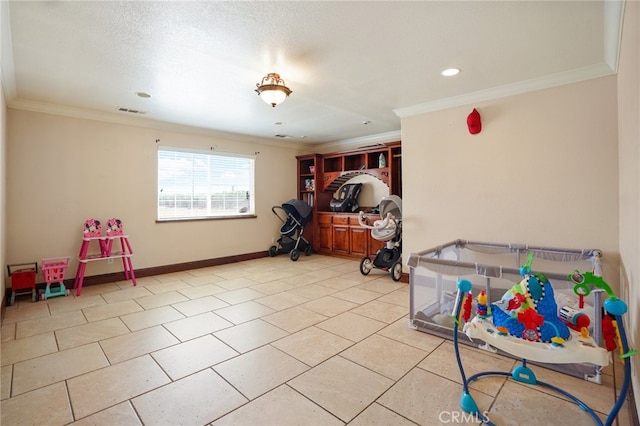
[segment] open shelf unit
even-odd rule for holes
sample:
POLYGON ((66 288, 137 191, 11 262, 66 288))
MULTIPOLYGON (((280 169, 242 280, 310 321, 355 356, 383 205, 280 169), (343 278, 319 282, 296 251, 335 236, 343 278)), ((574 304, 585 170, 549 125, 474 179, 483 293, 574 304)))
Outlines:
POLYGON ((312 207, 315 207, 317 203, 317 177, 320 165, 320 155, 316 154, 311 154, 297 157, 298 165, 297 175, 298 177, 297 188, 297 198, 304 201, 312 207))
POLYGON ((388 186, 390 195, 394 194, 401 196, 402 192, 401 167, 401 141, 384 144, 379 144, 363 149, 345 152, 325 154, 310 154, 296 157, 298 161, 297 174, 297 198, 306 202, 313 208, 312 226, 307 226, 304 232, 305 238, 311 242, 315 251, 321 251, 323 247, 327 243, 326 238, 313 238, 313 235, 319 236, 324 234, 319 223, 319 213, 330 212, 329 204, 334 192, 350 179, 361 174, 367 174, 375 177, 388 186), (385 161, 380 161, 382 155, 385 161))
POLYGON ((400 174, 401 160, 401 147, 399 142, 395 143, 377 146, 363 150, 325 155, 322 158, 323 169, 321 191, 335 191, 345 182, 354 176, 360 174, 367 174, 375 176, 390 187, 390 194, 400 194, 401 190, 400 174))

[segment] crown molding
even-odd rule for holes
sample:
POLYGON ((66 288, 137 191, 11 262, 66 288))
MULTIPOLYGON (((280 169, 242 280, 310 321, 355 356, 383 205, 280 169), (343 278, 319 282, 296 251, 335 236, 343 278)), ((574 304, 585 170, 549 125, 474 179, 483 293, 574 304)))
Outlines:
POLYGON ((397 141, 401 140, 401 130, 355 138, 336 141, 313 145, 314 152, 322 153, 326 153, 340 150, 361 148, 365 146, 397 141))
POLYGON ((620 43, 622 35, 622 25, 624 17, 625 0, 604 1, 603 54, 604 62, 539 78, 527 80, 507 85, 496 87, 439 100, 396 109, 394 111, 400 118, 486 101, 574 83, 610 75, 617 73, 619 57, 620 43))
POLYGON ((5 1, 0 1, 0 80, 5 97, 7 103, 12 100, 17 96, 13 56, 11 30, 9 14, 9 2, 5 1))
POLYGON ((604 63, 593 65, 542 77, 469 93, 461 95, 393 110, 400 118, 462 106, 535 91, 570 84, 614 74, 615 72, 610 66, 604 63))
POLYGON ((130 115, 126 113, 101 111, 23 99, 16 98, 6 104, 9 108, 33 112, 49 114, 116 124, 199 135, 243 142, 247 142, 283 148, 298 150, 308 147, 315 152, 329 152, 333 150, 396 141, 400 140, 400 130, 396 131, 355 138, 324 143, 314 144, 297 141, 275 140, 205 128, 184 125, 157 120, 149 117, 130 115))
POLYGON ((622 27, 624 16, 625 0, 618 0, 614 1, 605 1, 604 4, 604 60, 616 74, 618 69, 619 56, 622 33, 622 27))
POLYGON ((14 109, 96 121, 113 124, 125 125, 171 132, 194 134, 207 137, 213 137, 226 140, 265 145, 289 149, 300 150, 300 143, 262 138, 217 130, 155 120, 150 117, 129 115, 129 113, 107 112, 22 99, 18 98, 6 103, 8 107, 14 109))

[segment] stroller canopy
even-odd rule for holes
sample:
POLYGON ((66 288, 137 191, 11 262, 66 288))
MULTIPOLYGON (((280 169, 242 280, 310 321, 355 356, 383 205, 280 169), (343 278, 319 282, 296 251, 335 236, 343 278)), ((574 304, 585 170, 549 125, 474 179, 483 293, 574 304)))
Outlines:
POLYGON ((402 201, 396 194, 382 199, 379 205, 380 212, 380 219, 375 221, 371 234, 374 239, 385 242, 392 240, 399 241, 401 235, 402 207, 402 201), (388 213, 394 216, 394 219, 385 223, 385 219, 388 213))
POLYGON ((402 202, 400 197, 396 195, 391 195, 381 200, 379 205, 380 211, 380 217, 385 219, 387 213, 391 213, 397 220, 402 220, 402 202))
POLYGON ((312 208, 305 202, 301 200, 296 199, 292 199, 282 204, 282 207, 288 215, 290 215, 294 218, 303 226, 307 224, 311 218, 312 214, 312 208))

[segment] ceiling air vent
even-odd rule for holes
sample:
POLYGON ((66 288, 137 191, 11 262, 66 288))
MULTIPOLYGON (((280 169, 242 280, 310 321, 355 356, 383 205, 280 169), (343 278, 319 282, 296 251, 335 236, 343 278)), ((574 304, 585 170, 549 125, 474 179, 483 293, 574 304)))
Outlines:
POLYGON ((142 115, 147 113, 144 111, 120 107, 116 107, 118 111, 130 113, 134 114, 138 114, 142 115))
POLYGON ((385 145, 381 143, 376 143, 378 144, 367 145, 358 147, 355 149, 369 149, 381 147, 384 147, 385 145))

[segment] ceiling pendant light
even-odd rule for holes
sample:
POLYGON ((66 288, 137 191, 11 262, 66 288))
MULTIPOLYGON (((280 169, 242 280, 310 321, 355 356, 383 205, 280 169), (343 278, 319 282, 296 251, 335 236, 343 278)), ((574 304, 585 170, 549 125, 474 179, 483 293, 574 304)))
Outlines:
POLYGON ((292 92, 285 84, 278 73, 269 73, 262 79, 261 83, 256 84, 257 89, 255 90, 265 103, 269 104, 273 107, 283 102, 292 92))

